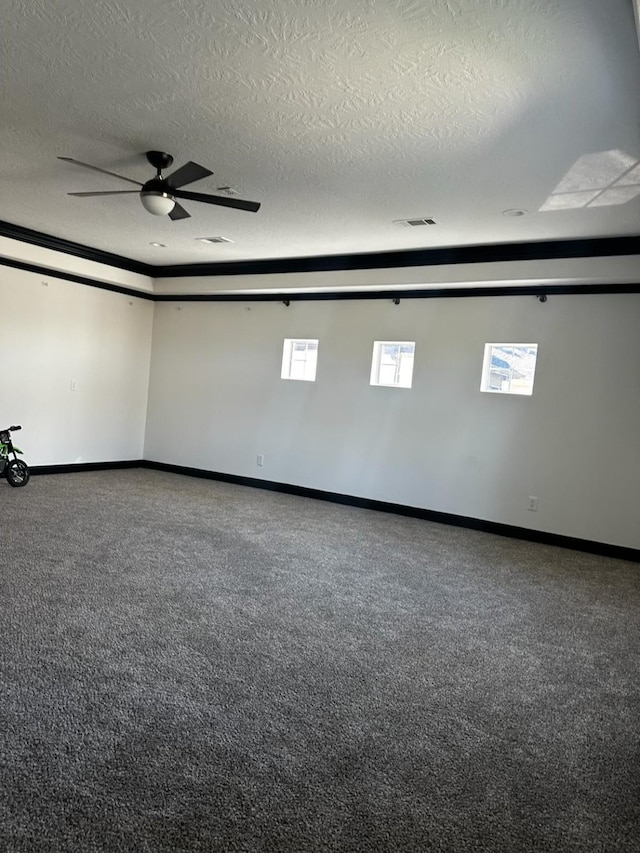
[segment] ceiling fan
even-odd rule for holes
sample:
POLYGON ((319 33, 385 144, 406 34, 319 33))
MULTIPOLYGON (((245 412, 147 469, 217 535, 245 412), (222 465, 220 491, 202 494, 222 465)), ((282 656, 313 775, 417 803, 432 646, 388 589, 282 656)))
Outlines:
POLYGON ((138 186, 140 190, 129 190, 97 192, 72 192, 67 194, 71 196, 88 197, 138 193, 145 209, 155 215, 168 215, 172 220, 189 219, 190 215, 175 199, 185 199, 205 203, 224 206, 256 213, 260 207, 260 203, 228 197, 184 191, 181 187, 213 174, 211 170, 190 161, 165 178, 161 170, 171 167, 174 158, 165 152, 155 151, 147 151, 146 156, 148 161, 156 170, 156 176, 143 184, 113 172, 67 157, 57 158, 69 163, 109 175, 138 186))

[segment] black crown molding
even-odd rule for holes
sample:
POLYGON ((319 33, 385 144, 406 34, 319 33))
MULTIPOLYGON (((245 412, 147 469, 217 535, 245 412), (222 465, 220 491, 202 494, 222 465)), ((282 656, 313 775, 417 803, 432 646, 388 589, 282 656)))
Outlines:
POLYGON ((155 278, 272 274, 397 268, 402 267, 470 264, 494 262, 640 255, 640 236, 611 237, 432 248, 370 253, 222 262, 164 265, 152 265, 0 220, 0 235, 102 264, 155 278))
POLYGON ((393 300, 398 305, 401 299, 502 297, 533 295, 546 302, 548 295, 577 294, 640 294, 640 283, 572 284, 550 285, 481 286, 470 288, 438 288, 395 290, 370 290, 364 289, 356 291, 294 292, 257 293, 251 294, 242 293, 220 294, 211 293, 195 294, 157 294, 107 282, 14 259, 0 256, 0 265, 38 274, 46 278, 55 278, 155 302, 282 302, 288 306, 293 301, 393 300))
POLYGON ((493 262, 615 256, 640 254, 640 236, 518 243, 513 243, 407 250, 387 252, 274 259, 196 264, 184 264, 155 267, 153 274, 155 278, 297 273, 395 268, 402 267, 471 264, 493 262))
POLYGON ((70 281, 92 287, 147 300, 156 301, 153 293, 110 283, 64 271, 55 270, 44 266, 28 263, 23 261, 0 256, 0 265, 35 273, 47 278, 57 278, 66 281, 70 281))
POLYGON ((154 277, 155 273, 154 268, 150 265, 115 254, 27 228, 0 220, 0 236, 9 238, 91 261, 128 271, 154 277))

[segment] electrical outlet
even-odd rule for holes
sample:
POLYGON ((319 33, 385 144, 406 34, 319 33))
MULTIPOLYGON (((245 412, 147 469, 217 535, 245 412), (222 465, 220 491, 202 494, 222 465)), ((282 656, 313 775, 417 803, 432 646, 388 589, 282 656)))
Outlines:
POLYGON ((77 380, 73 379, 70 382, 70 390, 73 391, 78 391, 78 384, 77 380))
POLYGON ((261 467, 264 465, 264 454, 258 454, 257 457, 257 465, 261 467))
POLYGON ((535 496, 528 496, 528 502, 527 509, 530 511, 537 511, 538 507, 538 498, 535 496))

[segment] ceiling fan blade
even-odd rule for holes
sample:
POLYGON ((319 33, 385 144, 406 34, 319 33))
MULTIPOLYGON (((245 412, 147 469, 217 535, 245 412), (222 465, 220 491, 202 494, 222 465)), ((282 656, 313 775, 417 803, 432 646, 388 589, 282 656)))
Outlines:
POLYGON ((171 220, 178 220, 183 219, 190 218, 190 214, 180 205, 176 202, 172 210, 168 214, 171 220))
POLYGON ((143 184, 137 181, 127 178, 123 176, 89 164, 67 157, 58 157, 57 159, 95 171, 109 175, 139 186, 143 186, 143 184))
POLYGON ((196 163, 189 161, 164 179, 173 188, 177 188, 214 174, 212 171, 196 163))
POLYGON ((138 190, 133 191, 121 191, 79 192, 73 192, 67 193, 67 195, 79 197, 88 197, 101 196, 121 194, 139 194, 138 190))
POLYGON ((176 190, 172 193, 175 197, 211 204, 218 205, 251 212, 257 212, 261 206, 260 203, 248 201, 231 197, 223 197, 180 190, 176 190))

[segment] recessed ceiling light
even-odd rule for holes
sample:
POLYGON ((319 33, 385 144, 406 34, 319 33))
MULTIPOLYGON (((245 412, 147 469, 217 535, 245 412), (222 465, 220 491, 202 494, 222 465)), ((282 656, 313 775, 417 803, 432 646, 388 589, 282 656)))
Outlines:
POLYGON ((228 238, 221 236, 215 236, 213 237, 205 237, 195 238, 197 241, 207 243, 213 244, 224 243, 231 243, 235 242, 228 238))
POLYGON ((150 245, 154 247, 161 247, 166 248, 166 244, 164 244, 157 242, 150 242, 149 246, 150 245))
POLYGON ((507 209, 503 211, 503 215, 509 217, 519 217, 523 216, 527 214, 527 210, 523 209, 507 209))

